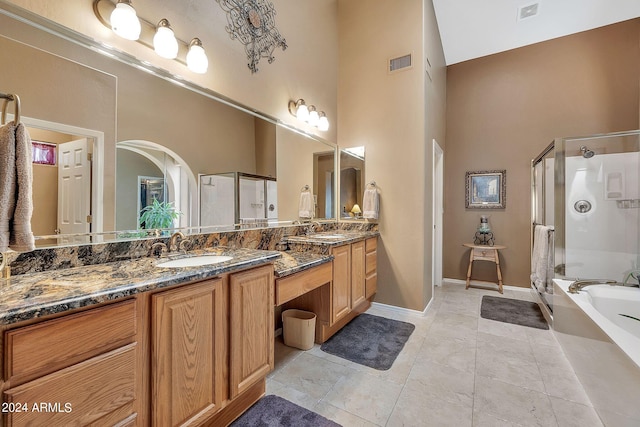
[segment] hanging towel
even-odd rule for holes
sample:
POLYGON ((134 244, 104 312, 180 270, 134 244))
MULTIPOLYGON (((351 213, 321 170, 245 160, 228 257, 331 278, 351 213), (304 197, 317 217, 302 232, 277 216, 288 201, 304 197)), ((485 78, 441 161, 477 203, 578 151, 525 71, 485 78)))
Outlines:
POLYGON ((10 223, 12 219, 15 208, 15 188, 16 190, 15 143, 16 129, 12 121, 0 127, 0 252, 4 252, 9 248, 10 232, 10 223))
POLYGON ((0 129, 0 207, 0 247, 0 251, 4 251, 8 248, 20 252, 31 251, 35 249, 34 237, 31 228, 31 219, 33 211, 32 196, 32 146, 31 139, 25 126, 21 123, 16 126, 11 122, 0 129))
POLYGON ((313 209, 313 198, 311 193, 309 190, 305 190, 300 193, 299 210, 299 218, 312 218, 314 210, 313 209))
POLYGON ((363 218, 372 219, 378 219, 379 211, 379 197, 378 192, 376 187, 365 190, 363 200, 363 218))
POLYGON ((534 231, 534 240, 531 263, 531 280, 539 292, 545 292, 549 265, 549 235, 551 228, 547 226, 540 225, 536 225, 534 231))

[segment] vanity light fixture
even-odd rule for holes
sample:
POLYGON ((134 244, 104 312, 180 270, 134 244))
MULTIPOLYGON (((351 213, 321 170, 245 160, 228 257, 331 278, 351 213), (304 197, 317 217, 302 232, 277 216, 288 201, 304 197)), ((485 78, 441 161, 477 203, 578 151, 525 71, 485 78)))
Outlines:
POLYGON ((297 101, 289 100, 288 108, 289 112, 299 120, 307 123, 312 126, 317 127, 321 131, 327 131, 329 128, 329 123, 328 119, 323 111, 317 111, 316 107, 312 105, 308 106, 308 107, 303 99, 298 99, 297 101))
POLYGON ((186 58, 188 68, 192 71, 196 73, 202 74, 206 72, 208 68, 208 59, 204 49, 201 42, 199 38, 193 38, 190 43, 188 52, 186 58))
POLYGON ((130 0, 93 0, 93 11, 102 24, 111 29, 118 35, 129 40, 133 40, 154 49, 158 55, 164 58, 173 59, 187 66, 192 72, 201 74, 206 72, 208 68, 208 60, 199 38, 193 38, 189 44, 176 37, 167 19, 161 19, 157 26, 146 20, 137 16, 130 0))
POLYGON ((329 123, 328 119, 323 111, 322 111, 318 113, 319 115, 318 125, 317 126, 320 131, 327 131, 329 128, 329 123))
POLYGON ((138 40, 141 32, 141 25, 136 12, 132 5, 130 0, 119 0, 110 16, 111 28, 119 36, 129 40, 138 40))
POLYGON ((159 21, 153 40, 154 51, 161 57, 169 59, 176 59, 179 47, 178 42, 168 20, 164 18, 159 21))

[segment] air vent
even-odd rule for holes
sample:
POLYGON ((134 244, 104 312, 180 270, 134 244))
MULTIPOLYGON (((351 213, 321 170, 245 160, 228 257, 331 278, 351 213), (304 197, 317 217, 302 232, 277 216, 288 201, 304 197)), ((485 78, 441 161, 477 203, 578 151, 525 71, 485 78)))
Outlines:
POLYGON ((538 13, 539 7, 539 3, 535 3, 531 4, 522 6, 518 9, 518 21, 524 20, 536 16, 538 13))
POLYGON ((389 72, 391 73, 405 69, 412 68, 412 54, 408 54, 403 56, 390 59, 389 62, 389 72))

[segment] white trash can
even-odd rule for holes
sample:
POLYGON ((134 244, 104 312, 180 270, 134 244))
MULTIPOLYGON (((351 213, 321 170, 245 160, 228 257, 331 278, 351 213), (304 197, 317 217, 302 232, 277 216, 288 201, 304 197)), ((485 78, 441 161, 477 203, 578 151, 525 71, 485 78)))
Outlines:
POLYGON ((315 331, 316 315, 312 312, 294 309, 289 309, 282 313, 284 344, 296 348, 303 350, 308 350, 313 347, 315 339, 315 331))

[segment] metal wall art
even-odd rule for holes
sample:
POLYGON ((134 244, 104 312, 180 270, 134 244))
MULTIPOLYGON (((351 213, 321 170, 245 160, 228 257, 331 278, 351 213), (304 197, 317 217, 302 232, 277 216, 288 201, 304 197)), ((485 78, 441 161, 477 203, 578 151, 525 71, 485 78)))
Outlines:
POLYGON ((286 40, 281 36, 276 27, 275 20, 276 12, 272 2, 264 0, 216 0, 227 14, 228 26, 225 27, 231 38, 239 40, 244 46, 249 61, 248 66, 252 73, 258 72, 257 66, 260 59, 264 57, 271 63, 275 60, 273 53, 276 47, 281 47, 284 51, 287 47, 286 40))
POLYGON ((465 183, 465 208, 494 209, 504 209, 506 206, 506 170, 495 170, 489 171, 466 172, 465 183))

